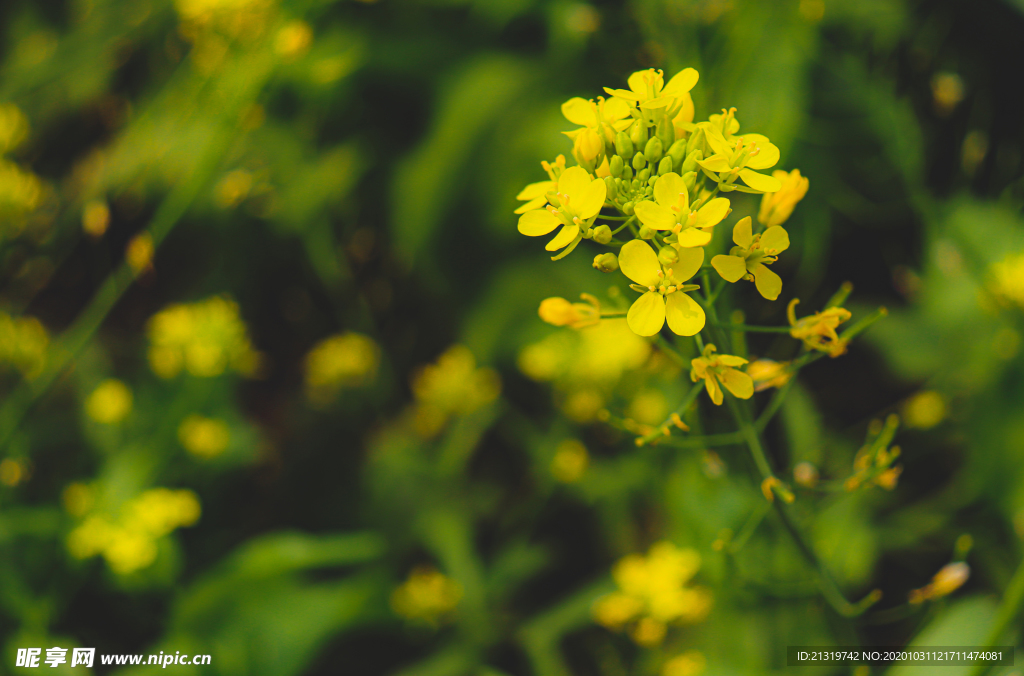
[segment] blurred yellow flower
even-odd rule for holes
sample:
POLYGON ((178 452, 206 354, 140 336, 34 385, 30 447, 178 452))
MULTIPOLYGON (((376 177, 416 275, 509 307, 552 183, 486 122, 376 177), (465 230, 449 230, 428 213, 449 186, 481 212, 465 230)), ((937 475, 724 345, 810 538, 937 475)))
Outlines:
POLYGON ((500 395, 502 381, 495 370, 483 367, 477 368, 476 361, 470 350, 463 345, 454 345, 439 357, 436 363, 422 367, 414 376, 411 384, 416 403, 414 414, 417 431, 423 436, 428 437, 437 433, 451 416, 468 414, 494 401, 500 395))
POLYGON ((795 307, 800 301, 794 298, 787 307, 787 314, 791 327, 790 333, 792 337, 802 340, 806 348, 826 352, 832 359, 845 353, 847 346, 847 342, 841 339, 836 332, 838 325, 851 317, 851 313, 846 309, 839 307, 832 307, 804 318, 797 320, 795 314, 795 307))
POLYGON ((28 477, 28 471, 27 462, 9 457, 0 461, 0 483, 10 487, 16 486, 28 477))
POLYGON ((571 303, 562 297, 553 297, 543 300, 538 309, 539 316, 544 321, 555 326, 568 326, 575 329, 591 326, 600 322, 600 306, 596 298, 585 293, 581 296, 587 303, 571 303))
POLYGON ((294 20, 284 25, 278 32, 274 42, 274 49, 277 54, 289 59, 294 58, 306 52, 312 43, 313 35, 311 26, 304 21, 294 20))
POLYGON ((456 608, 463 594, 461 585, 445 576, 433 567, 421 565, 413 570, 405 582, 392 592, 390 604, 395 613, 409 620, 422 621, 435 626, 446 620, 456 608))
POLYGON ((696 650, 690 650, 669 660, 665 663, 662 669, 661 676, 698 676, 705 671, 707 661, 704 655, 700 652, 696 650))
POLYGON ((122 421, 132 410, 133 398, 130 388, 120 380, 114 379, 107 379, 100 383, 89 396, 85 403, 85 410, 88 416, 97 422, 108 424, 112 424, 122 421))
POLYGON ((646 362, 651 352, 650 343, 629 330, 625 318, 612 318, 576 331, 561 331, 553 333, 539 342, 527 345, 519 353, 518 366, 525 375, 539 381, 563 380, 568 384, 597 383, 608 384, 614 382, 625 372, 637 368, 646 362))
POLYGON ((751 376, 734 368, 747 363, 747 360, 740 357, 726 354, 716 355, 716 347, 712 344, 707 344, 704 349, 702 356, 691 360, 691 381, 696 382, 700 379, 704 379, 706 389, 713 402, 717 405, 722 405, 723 399, 722 385, 735 396, 742 399, 748 399, 753 396, 754 386, 751 376))
POLYGON ((230 208, 238 205, 249 195, 253 185, 253 177, 250 171, 242 169, 236 169, 225 175, 218 183, 214 191, 215 203, 222 208, 230 208))
POLYGON ((791 379, 792 373, 788 370, 790 362, 778 362, 768 359, 759 359, 749 364, 746 370, 747 374, 753 379, 755 393, 774 387, 781 387, 791 379))
POLYGON ((731 249, 729 255, 717 255, 712 258, 711 264, 727 282, 734 283, 743 278, 754 281, 759 293, 768 300, 776 300, 781 292, 782 284, 781 278, 766 266, 776 261, 778 254, 787 249, 790 243, 787 231, 778 225, 770 227, 760 234, 752 235, 752 219, 748 216, 737 222, 733 231, 733 240, 736 246, 731 249))
POLYGON ((359 333, 347 332, 326 338, 315 345, 305 357, 304 379, 307 398, 315 404, 327 404, 341 387, 358 387, 371 383, 376 376, 380 361, 380 348, 372 338, 359 333))
POLYGON ((151 268, 155 249, 152 237, 148 232, 142 232, 131 239, 126 248, 125 259, 136 276, 151 268))
POLYGON ((551 463, 551 472, 555 479, 564 483, 570 483, 580 480, 589 463, 589 456, 585 446, 579 441, 575 439, 568 439, 559 444, 551 463))
POLYGON ((965 562, 956 562, 945 565, 934 577, 930 583, 922 588, 913 590, 908 594, 908 599, 911 604, 920 604, 927 600, 932 600, 947 596, 962 586, 970 576, 970 567, 965 562))
POLYGON ((651 646, 659 644, 664 636, 667 625, 674 622, 692 623, 704 619, 710 610, 712 599, 709 591, 703 588, 686 586, 700 568, 700 556, 694 549, 679 549, 672 542, 662 541, 652 546, 646 557, 639 554, 629 555, 618 561, 612 575, 619 589, 598 599, 592 608, 595 621, 612 630, 619 631, 629 626, 631 637, 640 645, 651 646))
POLYGON ((926 390, 917 393, 904 403, 902 411, 902 418, 907 426, 922 429, 929 429, 939 424, 947 416, 947 406, 944 397, 939 393, 933 390, 926 390))
POLYGON ((86 514, 92 507, 95 501, 94 491, 90 486, 77 482, 68 485, 62 493, 62 502, 66 511, 72 516, 80 518, 86 514))
POLYGON ((47 331, 37 319, 32 317, 13 317, 0 310, 0 364, 10 364, 19 370, 25 378, 32 379, 41 373, 45 364, 49 338, 47 331))
POLYGON ((227 423, 219 419, 207 418, 197 414, 191 414, 184 419, 179 426, 177 432, 178 438, 183 447, 190 453, 198 457, 206 459, 216 457, 225 451, 230 443, 230 431, 227 423))
POLYGON ((677 259, 672 265, 664 265, 651 247, 645 241, 633 239, 622 246, 619 256, 619 262, 622 273, 636 283, 630 287, 643 293, 632 305, 627 314, 627 323, 632 331, 641 336, 652 336, 658 333, 667 321, 670 329, 680 336, 691 336, 697 334, 705 325, 705 311, 685 292, 700 288, 695 285, 684 284, 700 269, 704 256, 703 248, 680 248, 677 259))
POLYGON ((245 325, 240 317, 238 305, 226 297, 215 296, 206 300, 190 304, 177 304, 169 306, 152 317, 146 326, 150 344, 148 355, 151 369, 161 378, 173 378, 184 368, 195 377, 211 377, 221 375, 229 368, 245 375, 252 375, 258 363, 258 356, 250 344, 245 325))
POLYGON ((29 128, 28 119, 18 107, 10 103, 0 104, 0 154, 4 154, 17 147, 26 136, 29 128))
POLYGON ((1018 252, 1007 256, 1000 261, 990 265, 991 286, 994 292, 1000 299, 1014 303, 1020 307, 1024 307, 1024 252, 1018 252))
POLYGON ((91 237, 97 239, 105 233, 109 225, 110 219, 110 210, 106 203, 101 200, 95 199, 87 202, 83 209, 82 223, 84 232, 91 237))
POLYGON ((779 191, 764 193, 758 215, 758 222, 768 227, 781 225, 788 220, 797 203, 803 199, 809 187, 809 180, 801 175, 799 169, 795 169, 790 172, 779 170, 774 171, 772 175, 782 183, 779 191))
POLYGON ((16 164, 0 157, 0 215, 4 220, 0 234, 8 236, 13 236, 20 233, 22 226, 21 217, 37 208, 42 202, 44 191, 43 183, 36 175, 23 169, 16 164))

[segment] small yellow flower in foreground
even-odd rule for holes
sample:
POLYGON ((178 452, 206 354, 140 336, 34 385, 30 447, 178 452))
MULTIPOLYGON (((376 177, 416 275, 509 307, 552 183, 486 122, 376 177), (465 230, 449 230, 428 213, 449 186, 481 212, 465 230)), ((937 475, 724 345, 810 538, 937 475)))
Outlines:
POLYGON ((553 163, 541 162, 542 167, 549 176, 549 180, 532 183, 528 185, 517 195, 516 199, 527 203, 517 208, 513 213, 520 214, 542 208, 547 204, 547 193, 556 191, 558 179, 566 167, 565 155, 559 154, 553 163))
POLYGON ((824 352, 835 358, 845 353, 848 344, 839 337, 836 331, 837 326, 851 317, 851 313, 846 309, 839 307, 832 307, 799 320, 795 316, 795 306, 799 303, 799 299, 792 299, 787 308, 787 313, 791 327, 790 333, 792 337, 802 340, 807 348, 824 352))
POLYGON ((922 429, 929 429, 939 424, 947 416, 947 406, 945 400, 941 394, 933 390, 925 390, 914 395, 903 405, 902 416, 906 426, 922 429))
POLYGON ((326 403, 341 387, 360 387, 372 382, 376 375, 380 361, 380 348, 372 338, 359 333, 348 332, 332 336, 317 343, 305 358, 304 378, 307 397, 313 402, 326 403))
POLYGON ((711 264, 725 280, 733 283, 743 278, 754 281, 758 291, 765 299, 776 300, 782 289, 782 282, 780 277, 765 266, 777 260, 778 254, 787 249, 790 243, 787 231, 779 226, 772 226, 759 235, 752 235, 752 219, 746 216, 735 224, 733 232, 733 240, 736 246, 731 249, 729 255, 717 255, 712 258, 711 264))
POLYGON ((596 298, 588 294, 582 294, 582 298, 588 302, 584 303, 571 303, 562 297, 551 297, 541 302, 538 311, 540 318, 544 321, 555 326, 567 326, 571 328, 578 329, 597 324, 601 321, 600 314, 600 306, 596 298))
POLYGON ((431 566, 420 566, 413 570, 406 581, 391 594, 390 604, 395 613, 407 619, 423 621, 435 626, 445 619, 455 610, 463 594, 462 587, 456 582, 448 578, 431 566))
POLYGON ((1016 304, 1024 309, 1024 252, 1019 252, 1008 256, 990 267, 991 285, 995 294, 1002 299, 1016 304))
POLYGON ((763 195, 758 217, 759 222, 767 227, 781 225, 788 220, 797 203, 803 199, 809 187, 809 180, 801 175, 799 169, 795 169, 791 172, 780 170, 774 171, 772 175, 781 182, 782 186, 777 192, 766 193, 763 195))
POLYGON ((780 150, 765 137, 759 134, 745 134, 728 139, 710 122, 699 124, 704 131, 707 142, 715 154, 697 162, 708 176, 719 183, 719 188, 725 190, 739 189, 744 192, 762 193, 779 191, 783 185, 778 178, 769 177, 754 170, 767 169, 775 165, 780 157, 780 150), (734 185, 737 179, 742 179, 746 187, 734 185))
POLYGON ((413 377, 411 385, 417 404, 414 412, 417 431, 424 437, 430 437, 437 433, 451 416, 468 414, 494 401, 501 392, 500 376, 492 369, 483 367, 477 368, 476 361, 471 351, 463 345, 454 345, 439 357, 436 363, 422 367, 413 377))
POLYGON ((519 232, 528 236, 542 236, 550 233, 560 226, 561 230, 546 246, 547 251, 557 251, 575 242, 590 225, 603 206, 606 198, 607 188, 603 180, 594 178, 582 167, 572 167, 563 171, 557 182, 556 193, 551 199, 552 203, 547 207, 528 211, 520 217, 518 225, 519 232))
POLYGON ((707 344, 704 349, 702 356, 691 360, 691 379, 694 383, 703 378, 707 392, 716 405, 721 405, 723 401, 722 385, 735 396, 742 399, 748 399, 753 396, 754 386, 751 376, 734 368, 747 363, 747 360, 740 357, 726 354, 716 355, 716 347, 712 344, 707 344))
POLYGON ((665 663, 662 669, 661 676, 698 676, 705 671, 707 661, 703 654, 696 650, 690 650, 669 660, 665 663))
POLYGON ((639 202, 635 206, 635 214, 643 224, 656 230, 668 230, 673 233, 664 241, 677 244, 681 247, 695 247, 707 245, 711 239, 713 227, 724 219, 730 211, 730 201, 724 198, 715 198, 702 205, 697 209, 692 210, 686 186, 682 178, 676 172, 669 172, 659 178, 652 189, 656 202, 648 201, 639 202))
POLYGON ((87 399, 85 405, 85 410, 89 417, 98 422, 106 424, 111 424, 119 422, 125 418, 131 410, 133 401, 132 392, 125 383, 116 379, 107 379, 100 383, 87 399))
POLYGON ((619 589, 598 599, 592 609, 595 621, 616 632, 629 626, 631 636, 637 643, 647 646, 657 645, 663 639, 667 625, 674 622, 691 623, 700 621, 708 614, 712 601, 710 593, 706 589, 686 586, 700 568, 700 555, 693 549, 678 549, 672 542, 662 541, 653 545, 646 557, 639 554, 628 555, 619 561, 613 569, 613 577, 619 589))
POLYGON ((910 604, 920 604, 927 600, 937 599, 948 595, 962 586, 970 576, 970 569, 967 563, 961 562, 955 562, 946 565, 934 576, 931 583, 922 588, 911 591, 908 596, 910 604))
POLYGON ((778 362, 768 359, 759 359, 749 364, 746 371, 754 383, 754 391, 759 392, 774 387, 782 387, 791 379, 792 374, 789 370, 790 362, 778 362))
POLYGON ((589 457, 585 446, 576 439, 568 439, 559 444, 551 463, 551 473, 559 482, 570 483, 580 480, 589 463, 589 457))
POLYGON ((161 378, 173 378, 184 368, 194 377, 211 377, 221 375, 229 368, 248 376, 255 371, 259 357, 252 348, 245 325, 241 318, 238 305, 228 298, 216 296, 196 303, 171 305, 149 319, 147 328, 150 344, 148 355, 151 369, 161 378))
POLYGON ((646 242, 634 239, 623 245, 619 255, 620 270, 635 283, 630 287, 644 294, 633 303, 627 314, 627 322, 631 330, 642 336, 652 336, 658 333, 666 322, 674 333, 684 336, 696 335, 705 326, 705 314, 703 309, 685 293, 700 287, 684 284, 698 272, 703 262, 704 254, 702 247, 678 249, 678 260, 670 266, 664 266, 659 260, 658 256, 646 242))
POLYGON ((201 458, 213 458, 224 452, 230 444, 230 431, 228 425, 223 420, 207 418, 197 414, 191 414, 185 418, 179 426, 177 432, 179 441, 188 452, 201 458))

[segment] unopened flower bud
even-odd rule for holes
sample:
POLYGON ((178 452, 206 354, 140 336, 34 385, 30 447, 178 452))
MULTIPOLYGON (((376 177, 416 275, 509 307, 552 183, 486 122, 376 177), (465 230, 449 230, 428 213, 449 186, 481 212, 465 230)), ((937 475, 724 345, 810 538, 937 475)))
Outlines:
POLYGON ((627 165, 623 165, 621 178, 628 183, 628 182, 632 180, 634 176, 634 173, 631 166, 627 165))
POLYGON ((700 149, 696 149, 687 155, 681 165, 681 171, 684 173, 697 170, 698 162, 704 159, 702 151, 700 149))
POLYGON ((614 253, 607 252, 594 257, 593 264, 594 268, 602 272, 608 273, 613 272, 619 269, 617 257, 614 253))
POLYGON ((634 203, 631 201, 627 201, 622 207, 622 212, 628 216, 632 216, 634 213, 634 203))
POLYGON ((612 233, 610 227, 607 225, 600 225, 593 229, 593 233, 592 236, 593 240, 601 244, 608 244, 612 238, 612 233))
POLYGON ((658 258, 661 263, 666 266, 670 266, 676 263, 680 259, 677 252, 672 246, 666 246, 659 251, 658 258))
POLYGON ((629 137, 635 148, 642 148, 646 145, 648 138, 648 131, 646 121, 642 120, 635 120, 629 131, 629 137))
POLYGON ((621 178, 623 167, 623 159, 618 155, 613 155, 610 160, 609 165, 610 174, 615 178, 621 178))
POLYGON ((671 146, 675 140, 675 129, 673 124, 668 115, 663 115, 656 128, 656 135, 662 141, 663 148, 667 148, 671 146))
POLYGON ((703 151, 705 144, 705 136, 703 128, 699 127, 689 136, 687 143, 686 150, 687 156, 695 150, 700 149, 703 151))
POLYGON ((686 148, 686 139, 680 139, 671 144, 666 154, 666 155, 672 159, 673 169, 678 172, 686 156, 685 150, 686 148))
POLYGON ((646 225, 645 225, 640 228, 639 233, 640 238, 645 240, 649 240, 653 238, 656 232, 656 230, 646 225))
POLYGON ((614 200, 617 195, 617 186, 614 178, 610 176, 606 176, 604 180, 606 184, 606 199, 610 200, 614 200))
POLYGON ((557 208, 562 207, 561 202, 557 195, 556 191, 550 191, 544 194, 549 204, 557 208))
POLYGON ((631 158, 635 152, 634 146, 629 136, 623 131, 621 131, 616 134, 615 143, 616 154, 622 158, 631 158))
POLYGON ((643 153, 646 159, 652 163, 658 163, 661 159, 663 155, 663 149, 664 147, 660 138, 656 136, 652 136, 648 141, 644 148, 643 153))
POLYGON ((638 171, 637 178, 642 184, 647 182, 651 175, 651 170, 650 166, 638 171))
POLYGON ((642 152, 638 152, 633 158, 632 163, 633 168, 638 171, 642 169, 646 166, 647 161, 645 156, 642 152))
POLYGON ((673 170, 673 162, 671 156, 667 156, 662 158, 662 159, 658 165, 657 172, 659 176, 669 173, 673 170))
POLYGON ((696 180, 696 172, 692 171, 683 173, 682 178, 687 189, 690 194, 693 194, 695 190, 696 180))

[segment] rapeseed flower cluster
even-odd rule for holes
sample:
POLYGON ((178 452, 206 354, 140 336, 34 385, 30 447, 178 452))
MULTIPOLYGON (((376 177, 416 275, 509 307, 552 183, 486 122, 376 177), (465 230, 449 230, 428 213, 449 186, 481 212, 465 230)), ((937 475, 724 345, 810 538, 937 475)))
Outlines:
POLYGON ((38 208, 43 202, 46 190, 44 183, 38 176, 3 156, 17 147, 27 136, 29 127, 27 118, 17 106, 9 103, 0 104, 0 238, 18 236, 26 224, 26 217, 38 208))
POLYGON ((229 426, 225 421, 214 418, 207 418, 198 414, 190 414, 180 424, 177 431, 179 442, 190 454, 202 459, 209 459, 219 456, 228 448, 231 438, 229 426))
MULTIPOLYGON (((193 525, 199 518, 201 509, 198 499, 192 491, 185 489, 156 488, 147 491, 123 504, 117 518, 97 513, 88 515, 68 536, 67 544, 70 552, 76 558, 83 559, 101 554, 115 573, 125 575, 147 567, 155 561, 157 554, 157 540, 180 527, 193 525)), ((84 486, 72 491, 70 487, 65 493, 65 504, 72 513, 85 511, 93 500, 84 486)))
POLYGON ((901 452, 899 446, 889 447, 899 425, 899 417, 893 414, 888 417, 884 424, 878 420, 872 422, 868 430, 868 440, 855 455, 853 466, 855 471, 844 483, 845 490, 850 491, 874 485, 890 490, 894 489, 903 467, 893 464, 901 452))
POLYGON ((461 585, 447 577, 431 566, 420 566, 411 571, 407 580, 392 592, 390 600, 391 606, 395 613, 409 620, 423 622, 435 627, 448 619, 455 610, 463 594, 461 585))
POLYGON ((133 401, 133 396, 129 387, 121 381, 116 379, 107 379, 100 383, 87 398, 85 404, 85 411, 90 418, 97 422, 105 424, 114 424, 123 420, 131 412, 133 401))
POLYGON ((467 346, 455 345, 442 354, 435 363, 422 367, 413 377, 411 385, 416 404, 413 410, 413 422, 416 430, 422 437, 431 437, 438 433, 451 417, 471 413, 494 401, 499 396, 501 389, 501 379, 494 369, 477 366, 475 358, 467 346))
POLYGON ((315 345, 305 358, 304 379, 306 395, 309 401, 317 405, 323 405, 329 402, 341 388, 358 387, 368 384, 375 378, 380 361, 380 348, 372 338, 359 333, 347 332, 326 338, 315 345))
POLYGON ((49 344, 49 335, 45 328, 35 317, 13 317, 0 310, 0 365, 10 365, 22 373, 25 378, 31 379, 39 375, 45 366, 47 351, 49 344))
POLYGON ((226 297, 216 296, 196 303, 171 305, 153 316, 148 322, 147 331, 150 343, 148 357, 151 368, 159 376, 166 379, 175 377, 184 369, 191 375, 198 377, 212 377, 220 375, 229 369, 245 375, 253 375, 258 364, 258 356, 251 344, 237 304, 226 297))

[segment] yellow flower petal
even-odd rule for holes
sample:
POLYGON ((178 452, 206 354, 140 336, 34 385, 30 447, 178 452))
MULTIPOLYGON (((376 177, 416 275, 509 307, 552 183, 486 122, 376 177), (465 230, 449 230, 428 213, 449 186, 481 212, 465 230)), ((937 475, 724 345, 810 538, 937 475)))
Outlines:
POLYGON ((630 106, 623 100, 617 98, 613 98, 605 101, 603 108, 603 114, 606 121, 613 121, 620 120, 630 115, 630 106))
POLYGON ((699 209, 697 213, 696 226, 702 228, 711 227, 722 221, 729 214, 730 203, 728 199, 724 198, 717 198, 712 200, 699 209))
POLYGON ((735 367, 744 365, 748 363, 748 359, 733 355, 723 354, 717 356, 717 360, 720 365, 735 367))
POLYGON ((761 249, 771 256, 788 249, 790 242, 787 231, 780 226, 772 226, 763 233, 760 239, 760 243, 761 249))
POLYGON ((679 96, 692 90, 699 78, 698 72, 693 68, 685 68, 670 79, 663 90, 663 94, 674 96, 679 96))
POLYGON ((752 228, 752 220, 749 216, 743 218, 735 224, 733 232, 733 240, 735 244, 745 249, 749 249, 753 241, 752 228))
POLYGON ((540 236, 548 234, 556 228, 562 222, 548 211, 544 209, 538 209, 526 213, 521 216, 518 223, 518 229, 520 233, 529 236, 540 236))
POLYGON ((634 302, 627 314, 627 323, 630 329, 635 333, 642 336, 651 336, 657 334, 664 324, 666 314, 665 301, 661 294, 649 290, 634 302))
POLYGON ((684 124, 692 123, 695 113, 695 108, 691 96, 688 92, 680 96, 683 101, 682 107, 679 113, 673 120, 673 124, 677 129, 682 129, 684 124))
POLYGON ((737 256, 725 255, 717 255, 712 258, 711 264, 720 275, 724 279, 730 282, 735 282, 742 278, 747 272, 744 259, 737 256))
POLYGON ((592 127, 596 125, 593 105, 588 101, 579 97, 574 97, 562 104, 561 110, 566 119, 575 124, 583 126, 592 127))
POLYGON ((752 270, 755 280, 755 285, 760 294, 765 298, 769 300, 776 300, 781 292, 782 286, 781 278, 775 273, 770 270, 764 265, 759 263, 752 270))
POLYGON ((547 201, 546 197, 542 195, 542 196, 535 198, 528 202, 522 205, 513 212, 516 214, 523 214, 529 211, 540 209, 546 205, 547 201))
POLYGON ((655 93, 659 93, 663 86, 663 77, 658 75, 653 69, 649 69, 633 72, 626 81, 633 93, 647 99, 647 82, 650 77, 654 77, 654 89, 655 93))
POLYGON ((622 89, 613 89, 605 87, 603 88, 605 92, 612 96, 629 101, 638 101, 640 97, 635 93, 631 91, 622 89))
POLYGON ((577 225, 564 226, 561 231, 545 246, 546 251, 555 251, 563 248, 572 242, 579 233, 580 229, 577 225))
POLYGON ((649 227, 660 230, 671 230, 676 224, 676 219, 675 214, 666 207, 651 201, 644 201, 636 204, 634 208, 637 216, 642 223, 649 227))
POLYGON ((716 154, 698 162, 700 166, 712 172, 731 172, 732 166, 724 154, 716 154))
POLYGON ((570 196, 570 205, 575 206, 574 201, 580 198, 593 179, 590 175, 584 168, 577 166, 568 168, 564 171, 559 178, 557 191, 570 196))
POLYGON ((555 183, 549 180, 532 183, 526 186, 516 197, 517 200, 532 200, 538 197, 543 197, 546 193, 555 189, 555 183))
POLYGON ((658 204, 664 207, 669 208, 679 205, 681 207, 680 213, 688 213, 688 192, 684 182, 680 176, 674 172, 669 172, 659 178, 654 187, 653 192, 655 198, 658 204))
POLYGON ((666 96, 662 96, 657 98, 648 100, 640 104, 640 108, 646 110, 650 110, 664 108, 668 107, 674 103, 674 98, 666 96))
POLYGON ((732 146, 725 138, 719 129, 707 122, 703 122, 698 125, 704 130, 705 138, 716 155, 727 156, 731 155, 733 150, 732 146))
POLYGON ((607 186, 603 180, 599 179, 594 179, 589 184, 578 197, 574 198, 579 201, 570 202, 570 206, 575 208, 577 214, 583 219, 589 219, 595 215, 600 211, 604 204, 606 196, 607 186))
POLYGON ((711 233, 706 231, 695 228, 688 228, 680 232, 678 236, 678 242, 681 247, 689 248, 696 247, 701 247, 709 243, 712 237, 711 233))
POLYGON ((630 279, 643 286, 649 286, 656 285, 659 280, 658 274, 661 270, 657 256, 651 247, 645 242, 641 240, 634 239, 622 246, 618 259, 620 270, 630 279))
POLYGON ((708 393, 714 404, 721 405, 723 401, 723 394, 721 389, 719 386, 714 374, 709 372, 705 377, 705 385, 708 393))
POLYGON ((702 308, 684 292, 675 292, 665 297, 666 313, 666 319, 671 330, 679 336, 692 336, 698 334, 705 326, 705 314, 702 308))
POLYGON ((775 165, 780 160, 780 152, 777 146, 771 143, 767 137, 759 134, 746 134, 742 136, 744 143, 756 143, 759 149, 758 153, 748 159, 746 166, 755 169, 766 169, 775 165))
POLYGON ((742 399, 748 399, 752 397, 754 391, 753 386, 753 381, 749 375, 740 371, 731 368, 726 370, 721 374, 722 384, 736 397, 742 399))
POLYGON ((782 185, 781 181, 776 178, 755 172, 751 169, 742 169, 739 173, 739 175, 746 185, 755 190, 762 192, 776 192, 781 189, 782 185))
POLYGON ((677 249, 678 259, 671 269, 674 276, 677 282, 684 282, 690 279, 699 271, 704 259, 704 249, 699 247, 694 248, 683 248, 677 249))

